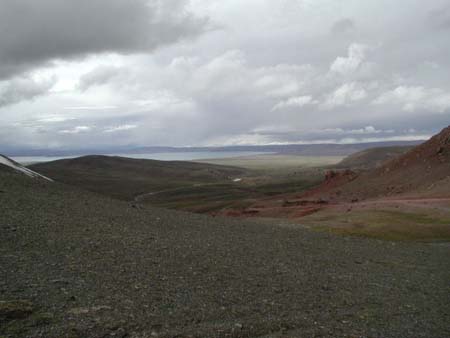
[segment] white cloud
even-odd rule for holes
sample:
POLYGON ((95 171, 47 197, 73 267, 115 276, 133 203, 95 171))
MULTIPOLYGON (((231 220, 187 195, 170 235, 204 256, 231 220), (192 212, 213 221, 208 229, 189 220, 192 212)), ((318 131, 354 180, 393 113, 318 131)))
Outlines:
POLYGON ((375 137, 353 138, 343 138, 334 142, 337 143, 344 144, 365 143, 375 142, 386 141, 384 142, 391 141, 416 141, 425 140, 429 139, 432 135, 428 134, 414 134, 412 135, 400 135, 381 137, 375 137))
POLYGON ((375 127, 371 126, 364 126, 366 127, 355 129, 331 128, 317 130, 314 132, 321 134, 321 133, 342 135, 349 134, 361 135, 366 134, 377 134, 386 133, 388 134, 396 132, 392 129, 376 129, 375 127))
POLYGON ((336 107, 346 105, 365 99, 368 95, 365 89, 360 87, 356 83, 346 83, 338 88, 328 96, 322 106, 327 109, 332 109, 336 107))
POLYGON ((366 58, 366 54, 369 48, 368 46, 363 44, 354 43, 349 46, 348 51, 348 57, 337 57, 330 67, 330 71, 338 74, 345 75, 349 75, 355 72, 362 64, 366 58))
POLYGON ((116 132, 125 131, 137 128, 139 126, 132 124, 124 124, 126 125, 122 125, 110 127, 105 128, 103 132, 108 133, 112 133, 116 132))
POLYGON ((351 130, 350 133, 359 134, 369 134, 380 133, 383 131, 375 129, 373 126, 366 126, 366 127, 359 129, 351 130))
POLYGON ((286 100, 282 101, 281 101, 275 105, 272 109, 272 111, 274 111, 286 108, 295 108, 293 107, 299 108, 308 105, 316 104, 318 102, 313 100, 312 96, 301 96, 297 97, 292 97, 286 100))
POLYGON ((234 146, 255 145, 264 145, 271 144, 272 142, 271 138, 265 135, 255 134, 239 134, 237 135, 227 135, 219 137, 215 137, 210 140, 206 143, 206 146, 234 146))
POLYGON ((62 130, 59 131, 60 134, 76 134, 88 132, 92 130, 93 128, 89 126, 77 126, 70 129, 66 129, 62 130))
POLYGON ((273 65, 259 66, 249 64, 249 60, 247 54, 241 50, 234 49, 225 51, 210 58, 205 59, 182 57, 174 58, 166 68, 157 70, 157 76, 153 69, 147 74, 132 74, 134 79, 149 75, 153 85, 170 86, 173 92, 179 96, 218 98, 230 95, 257 95, 263 98, 268 97, 282 99, 294 96, 298 96, 300 92, 315 75, 315 70, 310 64, 292 64, 278 63, 273 65))
POLYGON ((43 116, 37 119, 36 122, 43 123, 58 123, 73 120, 75 120, 75 118, 67 116, 55 115, 49 115, 47 116, 43 116))
POLYGON ((431 112, 444 113, 450 109, 450 92, 447 92, 439 88, 434 88, 428 89, 422 86, 398 86, 397 88, 383 93, 371 103, 378 105, 384 105, 389 104, 400 105, 402 109, 407 112, 413 112, 419 110, 425 110, 431 112))
POLYGON ((109 110, 116 109, 119 107, 112 105, 107 105, 103 106, 74 106, 64 107, 65 110, 109 110))

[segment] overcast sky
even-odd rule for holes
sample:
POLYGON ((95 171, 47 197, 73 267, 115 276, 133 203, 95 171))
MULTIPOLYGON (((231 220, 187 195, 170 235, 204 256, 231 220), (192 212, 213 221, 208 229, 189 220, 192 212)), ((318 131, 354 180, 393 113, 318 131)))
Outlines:
POLYGON ((332 142, 345 143, 365 141, 422 139, 431 135, 450 123, 450 1, 444 0, 192 0, 0 0, 0 147, 43 148, 83 148, 115 145, 184 146, 332 142))

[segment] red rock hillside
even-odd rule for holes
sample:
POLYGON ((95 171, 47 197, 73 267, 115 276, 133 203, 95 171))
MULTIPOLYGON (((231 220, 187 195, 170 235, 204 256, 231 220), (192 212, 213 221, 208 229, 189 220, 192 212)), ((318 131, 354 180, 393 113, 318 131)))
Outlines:
POLYGON ((331 183, 329 177, 321 188, 313 190, 313 195, 337 201, 363 200, 369 198, 401 196, 406 197, 450 197, 450 125, 429 140, 399 157, 389 161, 379 168, 369 171, 349 180, 342 180, 338 174, 339 184, 331 183), (332 185, 332 189, 326 188, 332 185))

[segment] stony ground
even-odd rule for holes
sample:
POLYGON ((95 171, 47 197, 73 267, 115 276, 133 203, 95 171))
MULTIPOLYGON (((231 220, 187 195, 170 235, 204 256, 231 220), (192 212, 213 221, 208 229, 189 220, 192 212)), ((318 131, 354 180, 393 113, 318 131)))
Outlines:
POLYGON ((282 226, 281 221, 267 222, 217 218, 139 206, 110 199, 57 184, 39 182, 2 172, 0 181, 0 337, 68 337, 72 338, 113 337, 368 337, 442 338, 450 336, 450 247, 446 244, 399 243, 330 235, 311 232, 307 229, 282 226))

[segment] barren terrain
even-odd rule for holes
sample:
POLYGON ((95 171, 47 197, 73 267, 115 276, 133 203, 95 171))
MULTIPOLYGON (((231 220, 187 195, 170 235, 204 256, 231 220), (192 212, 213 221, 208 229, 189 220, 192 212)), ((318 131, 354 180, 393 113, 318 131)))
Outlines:
POLYGON ((105 197, 57 183, 45 182, 10 173, 0 173, 0 337, 86 338, 103 337, 355 337, 387 338, 394 337, 441 338, 449 335, 449 246, 440 244, 398 243, 358 238, 350 238, 314 232, 282 220, 259 220, 219 218, 148 207, 105 197))

